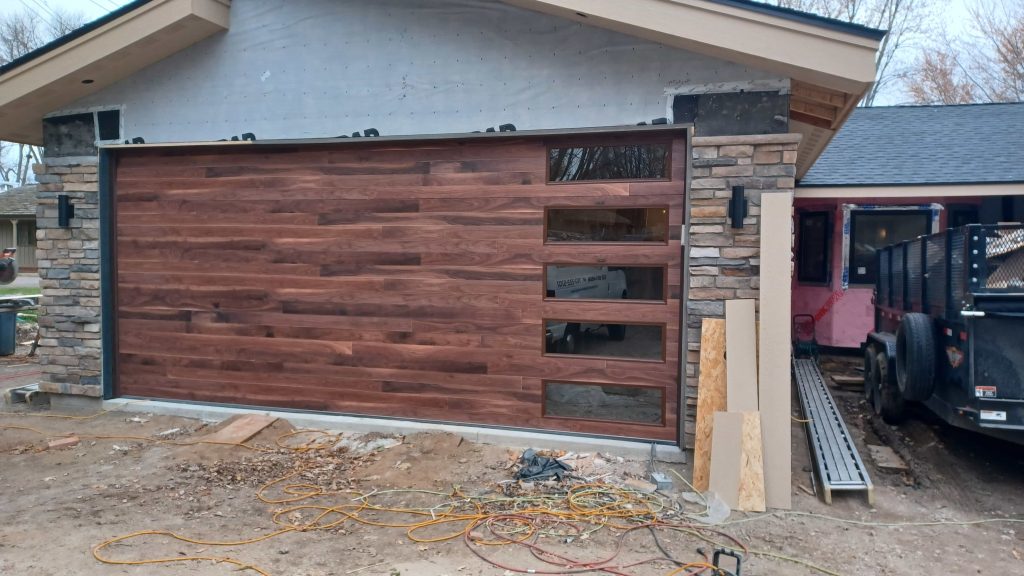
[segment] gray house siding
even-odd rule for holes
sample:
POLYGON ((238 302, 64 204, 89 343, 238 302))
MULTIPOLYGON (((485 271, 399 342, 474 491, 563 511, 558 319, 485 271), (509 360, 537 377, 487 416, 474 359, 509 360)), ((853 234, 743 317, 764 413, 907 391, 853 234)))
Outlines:
POLYGON ((230 31, 202 42, 55 114, 109 107, 122 108, 123 139, 142 137, 148 142, 215 140, 252 132, 260 139, 334 137, 375 127, 383 135, 469 132, 512 122, 519 130, 627 125, 671 115, 672 93, 707 84, 709 91, 728 92, 749 83, 757 89, 786 89, 788 81, 754 69, 514 7, 495 0, 234 0, 230 31))

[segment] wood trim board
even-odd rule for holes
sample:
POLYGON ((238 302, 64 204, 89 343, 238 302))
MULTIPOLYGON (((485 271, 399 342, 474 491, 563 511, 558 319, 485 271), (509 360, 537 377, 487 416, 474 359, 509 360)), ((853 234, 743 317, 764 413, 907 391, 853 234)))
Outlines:
POLYGON ((764 447, 764 477, 767 507, 789 509, 792 505, 791 387, 790 364, 791 322, 791 274, 782 272, 791 270, 792 252, 792 217, 793 195, 788 193, 764 193, 761 197, 761 227, 760 326, 758 389, 764 447))
POLYGON ((758 411, 757 372, 757 346, 755 334, 755 301, 751 299, 726 301, 726 321, 727 407, 730 412, 758 411))
POLYGON ((765 511, 763 460, 760 417, 757 411, 749 412, 716 412, 714 416, 713 447, 710 474, 710 490, 714 491, 733 510, 760 512, 765 511))

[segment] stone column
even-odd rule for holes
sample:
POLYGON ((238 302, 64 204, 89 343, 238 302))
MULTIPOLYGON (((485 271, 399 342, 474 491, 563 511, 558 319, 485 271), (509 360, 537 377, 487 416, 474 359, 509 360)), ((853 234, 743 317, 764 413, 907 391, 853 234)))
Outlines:
MULTIPOLYGON (((761 229, 760 202, 762 194, 794 191, 797 151, 800 134, 775 134, 701 137, 693 137, 690 192, 688 199, 688 248, 686 309, 687 313, 685 382, 686 416, 683 444, 692 448, 694 439, 701 325, 703 318, 724 318, 724 302, 730 299, 758 299, 761 274, 759 254, 761 229), (728 208, 732 186, 744 185, 749 203, 748 215, 740 229, 731 228, 728 218, 728 208)), ((788 270, 765 270, 767 274, 792 274, 788 270)))
POLYGON ((39 316, 40 338, 38 352, 40 365, 43 372, 40 389, 51 394, 76 395, 94 398, 101 397, 101 372, 98 174, 98 159, 94 156, 44 158, 45 164, 33 166, 39 186, 37 214, 37 256, 41 293, 39 316), (68 194, 76 214, 68 228, 58 227, 57 198, 59 194, 68 194))

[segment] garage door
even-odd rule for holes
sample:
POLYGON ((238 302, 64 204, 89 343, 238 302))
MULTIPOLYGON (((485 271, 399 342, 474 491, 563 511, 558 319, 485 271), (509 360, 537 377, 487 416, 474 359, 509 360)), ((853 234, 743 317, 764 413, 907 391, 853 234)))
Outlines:
POLYGON ((118 395, 554 430, 675 441, 679 409, 680 251, 686 153, 682 132, 654 131, 563 136, 490 135, 457 140, 252 144, 117 149, 112 155, 112 176, 116 319, 114 393, 118 395))

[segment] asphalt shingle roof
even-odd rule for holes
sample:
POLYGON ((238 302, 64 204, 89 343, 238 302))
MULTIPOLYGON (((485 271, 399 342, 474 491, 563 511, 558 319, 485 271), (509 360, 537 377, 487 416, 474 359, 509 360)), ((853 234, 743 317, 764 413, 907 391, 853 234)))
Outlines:
POLYGON ((857 108, 814 165, 800 182, 798 186, 850 186, 1024 182, 1024 103, 944 106, 912 106, 857 108))
POLYGON ((37 198, 37 193, 36 186, 31 185, 0 192, 0 216, 36 216, 37 198))

